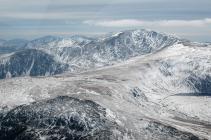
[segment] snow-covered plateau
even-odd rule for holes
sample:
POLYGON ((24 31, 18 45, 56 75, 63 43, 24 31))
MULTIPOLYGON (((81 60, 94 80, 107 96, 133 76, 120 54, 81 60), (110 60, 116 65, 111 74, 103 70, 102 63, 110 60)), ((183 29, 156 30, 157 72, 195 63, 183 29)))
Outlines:
POLYGON ((21 49, 0 55, 0 103, 0 139, 5 140, 23 140, 27 139, 38 140, 51 140, 55 139, 68 140, 91 140, 95 139, 110 140, 116 139, 121 140, 186 140, 211 139, 211 46, 207 43, 198 43, 189 41, 165 34, 147 30, 132 30, 107 35, 102 37, 92 38, 76 36, 68 38, 54 37, 50 36, 27 42, 21 49))

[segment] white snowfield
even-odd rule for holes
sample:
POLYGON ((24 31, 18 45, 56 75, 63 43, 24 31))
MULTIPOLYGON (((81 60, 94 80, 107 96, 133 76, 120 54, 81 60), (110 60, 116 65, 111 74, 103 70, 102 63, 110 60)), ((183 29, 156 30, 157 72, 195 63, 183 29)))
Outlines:
MULTIPOLYGON (((158 122, 185 132, 189 132, 199 137, 207 139, 211 139, 211 93, 203 93, 204 92, 200 85, 211 86, 206 78, 211 78, 211 46, 203 47, 199 45, 192 45, 176 44, 172 46, 164 48, 156 52, 149 54, 132 58, 127 61, 111 66, 101 68, 81 73, 67 73, 50 77, 24 77, 0 80, 0 107, 10 109, 20 105, 27 104, 36 101, 53 98, 59 96, 66 95, 82 99, 88 99, 94 101, 107 109, 107 116, 111 119, 115 119, 117 124, 136 134, 133 139, 137 139, 144 135, 147 136, 144 131, 150 122, 158 122), (193 79, 198 80, 195 84, 193 79)), ((124 139, 130 139, 126 135, 124 139)), ((149 140, 151 135, 149 133, 149 140)))

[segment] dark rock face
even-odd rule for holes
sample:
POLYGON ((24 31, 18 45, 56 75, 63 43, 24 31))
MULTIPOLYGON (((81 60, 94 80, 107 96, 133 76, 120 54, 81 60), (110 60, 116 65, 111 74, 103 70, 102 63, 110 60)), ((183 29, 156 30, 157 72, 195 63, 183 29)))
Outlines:
POLYGON ((207 95, 211 96, 211 77, 209 76, 205 76, 204 78, 200 78, 198 83, 195 84, 195 85, 199 92, 200 93, 203 95, 207 95))
MULTIPOLYGON (((86 100, 81 100, 71 97, 63 96, 41 102, 33 103, 29 105, 20 106, 12 110, 2 117, 0 124, 0 139, 5 140, 29 140, 27 139, 35 140, 39 140, 43 138, 50 140, 64 139, 67 140, 82 140, 105 139, 107 140, 112 139, 116 139, 116 136, 112 132, 112 128, 118 129, 117 123, 113 122, 106 118, 106 109, 92 101, 86 100)), ((122 132, 122 130, 119 131, 122 132)))
POLYGON ((165 125, 158 122, 150 122, 146 130, 152 135, 150 136, 156 137, 156 139, 174 140, 199 140, 202 139, 190 133, 181 131, 171 126, 165 125))
POLYGON ((159 70, 164 76, 169 77, 167 76, 172 76, 172 74, 169 70, 169 68, 173 67, 167 62, 161 62, 160 65, 159 70))
POLYGON ((189 76, 187 80, 188 85, 192 86, 195 90, 196 91, 195 95, 204 96, 211 96, 211 77, 208 75, 202 76, 204 77, 199 77, 193 74, 189 76))
POLYGON ((143 101, 148 101, 148 100, 145 94, 137 87, 136 87, 132 89, 131 88, 130 92, 135 98, 140 99, 143 101))
POLYGON ((6 78, 8 76, 13 77, 22 76, 20 75, 38 76, 42 76, 47 74, 50 75, 61 73, 68 68, 68 66, 55 61, 53 56, 49 55, 46 53, 39 50, 25 50, 14 53, 12 56, 10 56, 9 60, 4 63, 0 63, 0 79, 6 78))

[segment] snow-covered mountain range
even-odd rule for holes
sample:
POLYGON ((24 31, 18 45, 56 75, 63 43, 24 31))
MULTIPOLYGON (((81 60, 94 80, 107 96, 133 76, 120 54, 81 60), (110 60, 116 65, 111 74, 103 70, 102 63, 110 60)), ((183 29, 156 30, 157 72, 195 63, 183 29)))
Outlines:
MULTIPOLYGON (((61 64, 65 64, 68 66, 68 70, 66 66, 62 71, 60 67, 56 68, 52 71, 57 71, 61 72, 66 71, 76 72, 88 70, 96 68, 110 65, 121 62, 133 57, 151 53, 163 48, 170 46, 180 41, 178 38, 168 35, 152 31, 144 30, 129 30, 131 31, 126 31, 107 35, 102 37, 95 38, 90 38, 82 36, 74 36, 67 38, 48 36, 27 42, 19 41, 17 44, 16 49, 9 51, 13 54, 7 56, 0 60, 0 77, 3 78, 8 77, 5 75, 9 74, 13 77, 26 75, 34 76, 54 74, 58 74, 58 72, 52 72, 51 68, 46 68, 46 70, 40 73, 41 70, 32 63, 33 61, 29 58, 33 55, 38 57, 33 57, 33 60, 41 64, 46 62, 41 60, 44 58, 39 57, 38 51, 43 54, 52 56, 48 63, 49 67, 55 63, 61 64), (25 54, 25 57, 21 57, 24 59, 24 64, 23 61, 19 60, 19 54, 25 54), (16 66, 18 65, 22 65, 21 67, 16 66), (30 48, 30 54, 28 52, 30 48)), ((3 44, 6 48, 9 46, 4 43, 3 44)), ((9 42, 15 42, 13 41, 6 41, 9 42)), ((12 43, 6 43, 9 44, 14 44, 12 43)))
POLYGON ((112 34, 96 38, 91 38, 76 36, 68 38, 54 37, 49 36, 31 41, 27 43, 22 50, 12 52, 12 53, 1 55, 1 74, 6 73, 5 77, 9 77, 21 69, 20 73, 8 79, 0 80, 0 139, 26 139, 28 138, 36 140, 49 139, 75 139, 90 140, 94 139, 147 140, 151 139, 156 140, 186 140, 211 139, 211 71, 211 45, 207 43, 202 43, 192 42, 169 35, 147 30, 131 30, 112 34), (44 75, 47 73, 48 77, 44 76, 40 77, 15 77, 25 75, 44 75), (14 67, 15 71, 11 71, 14 67))

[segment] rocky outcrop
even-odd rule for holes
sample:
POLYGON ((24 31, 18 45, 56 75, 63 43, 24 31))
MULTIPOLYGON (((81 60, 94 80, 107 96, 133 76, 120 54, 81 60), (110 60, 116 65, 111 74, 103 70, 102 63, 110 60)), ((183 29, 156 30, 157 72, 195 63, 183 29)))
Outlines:
POLYGON ((81 100, 74 98, 65 96, 61 96, 54 99, 38 102, 33 103, 29 105, 20 106, 10 111, 3 117, 0 122, 0 139, 11 140, 27 140, 25 139, 38 140, 46 139, 49 140, 57 139, 76 140, 85 140, 102 139, 109 140, 118 139, 122 139, 125 132, 125 130, 118 126, 117 123, 111 120, 107 116, 106 109, 92 101, 88 100, 81 100), (117 131, 121 133, 113 133, 117 131))

